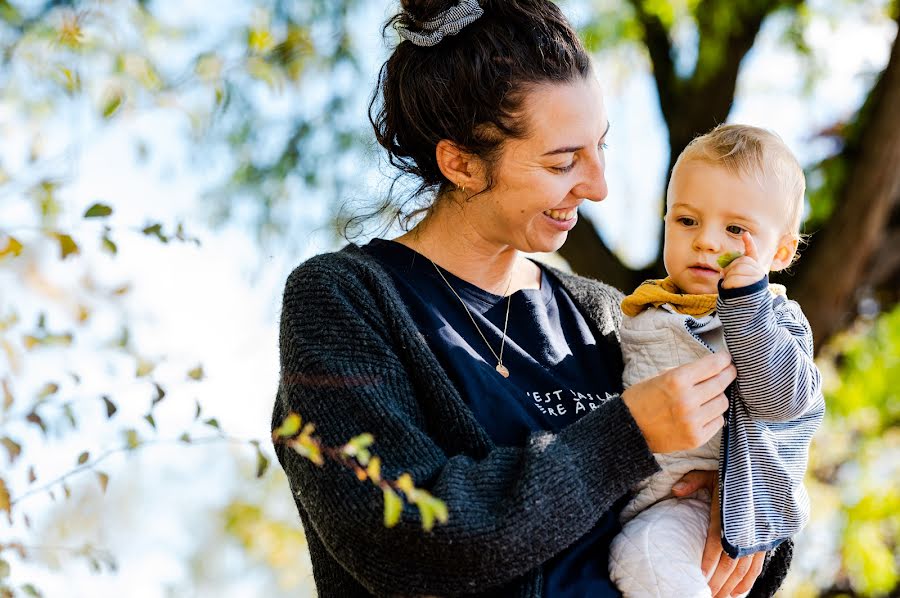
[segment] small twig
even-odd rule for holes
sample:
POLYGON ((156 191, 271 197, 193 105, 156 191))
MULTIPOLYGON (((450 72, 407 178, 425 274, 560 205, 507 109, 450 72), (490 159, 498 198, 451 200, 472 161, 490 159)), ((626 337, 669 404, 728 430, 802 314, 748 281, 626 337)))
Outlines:
POLYGON ((226 436, 208 436, 210 437, 191 438, 189 442, 179 439, 152 439, 144 441, 133 447, 126 445, 110 449, 91 461, 87 462, 52 480, 38 487, 32 488, 10 501, 10 506, 14 506, 26 498, 43 491, 63 482, 67 479, 82 472, 93 468, 113 454, 124 452, 129 452, 147 446, 172 444, 191 445, 223 441, 235 444, 244 444, 257 446, 260 441, 243 439, 226 436))

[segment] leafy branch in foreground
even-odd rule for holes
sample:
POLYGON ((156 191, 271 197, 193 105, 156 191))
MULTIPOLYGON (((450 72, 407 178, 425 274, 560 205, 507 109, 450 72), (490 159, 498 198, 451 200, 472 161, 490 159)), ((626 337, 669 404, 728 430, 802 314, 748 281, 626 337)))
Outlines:
POLYGON ((381 461, 379 457, 371 455, 369 448, 374 442, 374 435, 366 433, 353 437, 344 445, 336 448, 326 447, 313 435, 315 428, 314 424, 307 422, 304 426, 300 415, 291 412, 273 433, 273 442, 282 443, 319 466, 324 465, 324 457, 328 458, 351 469, 361 482, 368 480, 381 489, 384 497, 384 525, 389 528, 394 526, 399 522, 403 507, 401 495, 405 497, 407 502, 416 506, 420 513, 423 530, 432 531, 435 521, 447 523, 449 516, 446 504, 426 491, 415 487, 410 473, 404 473, 393 481, 385 479, 381 476, 381 461))

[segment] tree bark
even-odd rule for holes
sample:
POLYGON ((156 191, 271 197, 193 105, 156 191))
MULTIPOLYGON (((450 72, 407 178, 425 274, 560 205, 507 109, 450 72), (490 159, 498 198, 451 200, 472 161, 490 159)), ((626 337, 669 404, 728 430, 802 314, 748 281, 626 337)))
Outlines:
POLYGON ((889 61, 870 97, 870 106, 859 137, 858 148, 850 148, 854 153, 851 168, 833 213, 820 232, 815 234, 813 244, 798 265, 798 273, 791 285, 791 294, 802 306, 815 334, 817 349, 856 315, 856 303, 859 291, 870 291, 873 283, 896 279, 898 269, 896 257, 898 246, 884 246, 891 213, 900 198, 900 34, 894 42, 889 61), (884 264, 875 263, 883 258, 884 264))

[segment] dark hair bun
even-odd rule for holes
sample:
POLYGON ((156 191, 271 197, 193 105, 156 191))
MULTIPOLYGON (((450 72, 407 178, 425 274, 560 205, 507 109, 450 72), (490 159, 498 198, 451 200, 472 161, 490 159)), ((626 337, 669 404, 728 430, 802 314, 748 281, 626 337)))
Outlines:
POLYGON ((417 23, 422 23, 432 19, 442 12, 450 8, 459 4, 459 0, 402 0, 401 4, 406 14, 401 16, 410 23, 403 23, 413 26, 417 23))

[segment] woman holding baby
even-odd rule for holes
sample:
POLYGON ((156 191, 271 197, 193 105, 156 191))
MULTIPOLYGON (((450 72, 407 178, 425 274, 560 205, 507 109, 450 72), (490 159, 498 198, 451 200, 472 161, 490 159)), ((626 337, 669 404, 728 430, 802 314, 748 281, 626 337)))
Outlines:
MULTIPOLYGON (((292 411, 315 423, 324 444, 335 447, 364 432, 372 432, 386 479, 409 472, 417 484, 448 504, 449 520, 426 534, 415 508, 406 507, 397 526, 385 528, 381 492, 335 464, 316 465, 278 443, 276 451, 289 480, 308 540, 318 596, 621 596, 609 573, 610 545, 621 529, 620 515, 632 488, 661 470, 655 454, 696 449, 720 434, 729 402, 724 392, 737 375, 727 352, 713 353, 622 389, 623 360, 619 335, 622 293, 599 282, 564 273, 526 258, 523 253, 555 251, 564 243, 583 201, 602 201, 607 195, 604 152, 609 126, 601 90, 583 46, 556 5, 548 0, 407 0, 392 22, 402 39, 382 69, 371 115, 376 136, 395 166, 419 182, 418 198, 429 198, 415 227, 394 240, 378 239, 312 258, 298 267, 286 282, 281 323, 281 380, 273 414, 275 427, 292 411)), ((723 553, 714 516, 694 565, 706 568, 709 596, 771 596, 783 580, 791 559, 791 542, 735 559, 723 553)), ((686 475, 679 497, 713 487, 714 471, 686 475)))

